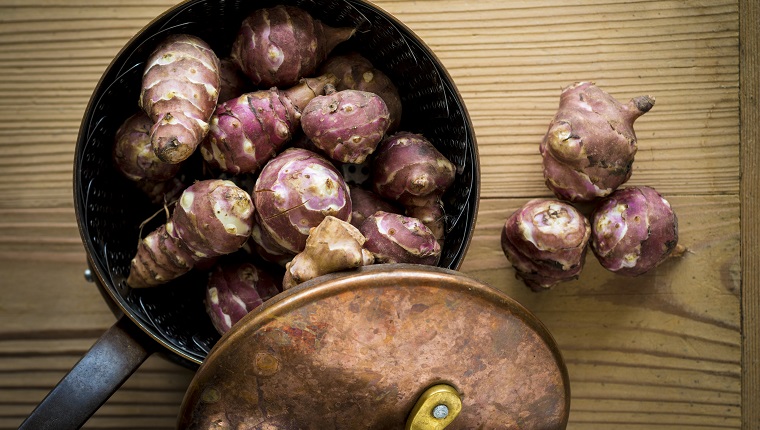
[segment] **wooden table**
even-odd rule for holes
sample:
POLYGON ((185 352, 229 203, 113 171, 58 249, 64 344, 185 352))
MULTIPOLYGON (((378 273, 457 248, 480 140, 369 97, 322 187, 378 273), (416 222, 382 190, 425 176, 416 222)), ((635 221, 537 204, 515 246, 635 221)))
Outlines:
MULTIPOLYGON (((760 8, 753 0, 616 1, 570 0, 379 0, 374 3, 402 20, 434 50, 449 70, 465 100, 476 129, 482 168, 482 197, 475 235, 461 270, 504 291, 533 311, 556 336, 568 365, 572 390, 571 429, 756 429, 760 423, 760 293, 758 227, 759 150, 758 31, 760 8), (557 106, 560 89, 577 80, 592 80, 621 101, 642 94, 656 95, 656 107, 636 122, 639 148, 630 185, 652 185, 671 201, 680 219, 681 243, 691 250, 681 259, 670 261, 645 276, 628 280, 605 271, 591 256, 580 279, 537 295, 518 282, 498 243, 501 227, 508 214, 530 198, 550 195, 543 183, 538 145, 557 106)), ((76 225, 72 193, 72 160, 79 123, 90 95, 106 66, 128 39, 175 0, 113 0, 109 5, 93 0, 0 0, 0 374, 0 428, 15 428, 114 319, 94 285, 84 281, 85 255, 76 225)), ((89 421, 86 429, 171 428, 192 372, 153 355, 89 421)))

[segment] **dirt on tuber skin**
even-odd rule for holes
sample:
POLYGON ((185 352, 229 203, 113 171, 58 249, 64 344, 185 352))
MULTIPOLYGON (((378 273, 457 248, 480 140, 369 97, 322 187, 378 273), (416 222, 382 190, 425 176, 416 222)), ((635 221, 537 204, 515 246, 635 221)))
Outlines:
POLYGON ((232 48, 231 56, 256 86, 265 88, 274 87, 288 87, 296 84, 301 78, 314 75, 318 66, 338 44, 349 39, 356 30, 352 28, 333 28, 315 19, 306 11, 294 6, 277 5, 273 7, 255 10, 242 23, 232 48))
POLYGON ((359 230, 349 223, 329 215, 318 225, 310 230, 304 250, 298 254, 286 266, 286 271, 283 280, 283 288, 288 289, 319 276, 373 264, 374 260, 373 254, 363 248, 366 240, 359 230))
POLYGON ((389 112, 389 123, 388 132, 395 132, 399 128, 402 115, 402 104, 397 87, 387 75, 377 68, 366 58, 357 52, 351 52, 346 54, 330 56, 320 65, 320 73, 333 73, 338 79, 336 86, 337 91, 349 89, 370 92, 376 94, 382 98, 386 105, 389 112))
POLYGON ((168 221, 149 234, 139 243, 136 255, 132 261, 127 283, 132 288, 152 287, 164 284, 190 271, 199 261, 231 253, 239 249, 247 240, 250 235, 254 207, 250 195, 230 181, 220 180, 205 180, 194 183, 183 192, 168 221))
POLYGON ((384 139, 378 146, 373 162, 372 177, 373 191, 384 198, 398 202, 405 207, 420 206, 427 206, 438 203, 441 197, 454 181, 457 167, 442 154, 422 135, 409 132, 399 132, 384 139))
POLYGON ((208 135, 199 148, 204 159, 212 168, 235 175, 258 172, 262 166, 277 154, 293 137, 296 132, 300 130, 302 112, 310 100, 324 92, 325 86, 335 82, 335 76, 327 74, 318 77, 302 79, 299 84, 284 90, 275 88, 247 93, 226 102, 219 104, 210 120, 210 129, 208 135))
POLYGON ((374 152, 389 126, 389 113, 385 103, 381 97, 373 93, 349 89, 338 91, 331 85, 327 85, 324 95, 315 97, 309 102, 303 112, 301 123, 303 131, 313 144, 332 159, 341 163, 361 164, 374 152))
POLYGON ((651 96, 642 96, 634 98, 624 105, 591 82, 579 82, 567 87, 562 91, 559 107, 540 146, 546 184, 559 199, 577 202, 589 202, 607 196, 630 178, 635 155, 637 151, 637 140, 633 127, 634 121, 654 107, 655 99, 651 96))
POLYGON ((591 240, 591 248, 603 267, 623 276, 638 276, 648 272, 659 265, 675 252, 683 254, 686 248, 678 247, 678 219, 669 202, 653 188, 644 186, 619 189, 601 201, 591 216, 592 235, 591 240))
POLYGON ((142 82, 139 104, 154 122, 151 132, 151 143, 158 158, 167 163, 179 163, 190 157, 204 138, 208 130, 208 122, 217 104, 221 85, 220 70, 220 61, 209 45, 198 37, 186 34, 175 34, 167 37, 153 52, 147 60, 142 82))
POLYGON ((516 272, 517 278, 522 280, 528 287, 537 292, 551 289, 557 284, 578 278, 584 266, 591 231, 591 227, 587 218, 569 203, 551 199, 534 199, 529 201, 509 216, 502 228, 501 239, 502 250, 516 272))

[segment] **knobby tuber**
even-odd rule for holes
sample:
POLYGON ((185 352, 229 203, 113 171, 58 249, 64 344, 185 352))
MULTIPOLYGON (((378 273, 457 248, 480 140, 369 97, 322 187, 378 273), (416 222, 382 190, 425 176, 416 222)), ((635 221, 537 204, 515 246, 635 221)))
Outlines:
POLYGON ((652 96, 635 97, 626 104, 622 104, 591 82, 579 82, 564 89, 561 94, 559 107, 540 145, 546 184, 558 198, 571 201, 588 202, 607 196, 630 178, 635 155, 637 151, 637 140, 633 127, 634 121, 653 107, 655 100, 652 96))
POLYGON ((230 181, 222 180, 205 180, 194 183, 183 192, 168 221, 149 234, 139 243, 137 252, 131 263, 127 284, 134 288, 157 286, 170 281, 191 270, 198 261, 231 253, 239 249, 246 241, 250 235, 254 207, 250 195, 230 181))
POLYGON ((416 206, 427 206, 438 202, 443 194, 454 181, 456 173, 455 165, 436 149, 431 142, 421 135, 408 132, 399 132, 386 138, 379 144, 373 163, 372 177, 373 191, 387 199, 397 201, 405 207, 416 206))
POLYGON ((363 222, 359 230, 366 239, 364 247, 373 254, 377 263, 402 263, 435 265, 439 262, 441 254, 441 248, 433 233, 420 220, 403 215, 378 211, 363 222))
POLYGON ((226 333, 232 326, 249 313, 280 292, 279 283, 273 275, 252 263, 252 262, 222 259, 213 266, 209 274, 205 298, 205 307, 213 325, 220 334, 226 333))
POLYGON ((113 159, 118 170, 127 178, 135 182, 146 181, 153 183, 165 181, 175 177, 179 171, 181 166, 177 164, 166 163, 159 159, 153 149, 150 137, 150 130, 153 125, 151 118, 145 113, 141 111, 126 119, 116 131, 113 152, 113 159))
POLYGON ((345 221, 350 219, 352 208, 348 187, 340 174, 328 160, 311 151, 298 148, 288 148, 267 163, 262 170, 256 182, 253 195, 261 227, 280 248, 293 255, 297 254, 304 249, 310 229, 317 226, 326 216, 333 216, 345 221))
POLYGON ((260 214, 257 211, 254 216, 250 245, 253 251, 264 260, 269 262, 277 264, 283 268, 294 257, 294 253, 278 244, 272 236, 267 228, 263 226, 260 214))
POLYGON ((418 219, 429 228, 441 245, 442 247, 446 232, 446 219, 443 205, 439 200, 426 206, 411 206, 405 209, 405 215, 418 219))
POLYGON ((350 194, 352 205, 352 212, 350 222, 353 226, 360 228, 365 219, 379 211, 402 214, 404 210, 395 204, 384 199, 375 193, 359 186, 350 186, 350 194))
POLYGON ((288 87, 294 85, 303 77, 314 75, 319 65, 338 44, 349 39, 354 33, 355 29, 330 27, 315 19, 306 11, 294 6, 277 5, 273 7, 256 10, 243 21, 233 45, 231 55, 254 85, 261 87, 288 87))
POLYGON ((335 86, 338 91, 349 89, 374 93, 381 97, 385 103, 389 112, 389 123, 388 132, 394 132, 399 128, 402 114, 402 104, 397 87, 387 75, 378 69, 366 58, 357 52, 350 53, 328 57, 320 66, 320 73, 332 73, 339 79, 335 86))
POLYGON ((255 89, 249 78, 244 74, 237 63, 230 57, 225 57, 220 60, 220 88, 218 102, 225 102, 246 93, 254 91, 255 89))
POLYGON ((288 289, 294 286, 322 275, 369 265, 374 263, 374 257, 372 253, 362 247, 367 240, 356 227, 347 222, 331 216, 327 216, 315 227, 310 230, 304 250, 295 256, 286 266, 286 271, 283 280, 283 288, 288 289))
POLYGON ((169 163, 178 163, 186 159, 192 154, 208 132, 208 122, 217 104, 221 84, 219 59, 209 45, 198 37, 186 34, 175 34, 167 37, 152 53, 148 59, 143 76, 139 104, 154 122, 151 132, 151 141, 157 156, 162 160, 169 163))
POLYGON ((549 199, 532 199, 508 217, 502 229, 501 240, 502 250, 516 271, 516 276, 534 291, 543 291, 551 288, 561 282, 577 279, 583 268, 592 229, 587 218, 567 202, 549 199))
POLYGON ((667 259, 678 245, 678 221, 670 203, 651 187, 639 186, 619 189, 606 198, 594 209, 591 218, 592 231, 591 248, 603 267, 618 274, 626 276, 638 276, 651 270, 667 259))
POLYGON ((325 95, 317 96, 310 100, 303 111, 301 123, 304 134, 319 148, 332 159, 343 163, 362 164, 368 156, 374 152, 389 126, 389 112, 383 99, 374 93, 348 89, 337 92, 331 84, 325 87, 325 95))
POLYGON ((238 97, 219 104, 210 120, 210 129, 208 135, 199 148, 204 159, 212 167, 231 174, 254 173, 281 150, 285 143, 289 142, 301 124, 301 113, 310 100, 324 92, 325 85, 335 82, 333 75, 325 75, 314 78, 305 78, 298 84, 285 90, 274 88, 242 94, 238 97))

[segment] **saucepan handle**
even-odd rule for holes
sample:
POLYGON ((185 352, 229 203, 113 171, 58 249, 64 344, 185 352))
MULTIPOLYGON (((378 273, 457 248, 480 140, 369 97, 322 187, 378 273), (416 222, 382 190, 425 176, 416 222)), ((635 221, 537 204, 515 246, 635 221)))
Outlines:
POLYGON ((128 318, 123 315, 112 327, 108 329, 48 395, 42 401, 20 426, 18 430, 63 430, 80 428, 98 409, 154 351, 155 342, 128 318))

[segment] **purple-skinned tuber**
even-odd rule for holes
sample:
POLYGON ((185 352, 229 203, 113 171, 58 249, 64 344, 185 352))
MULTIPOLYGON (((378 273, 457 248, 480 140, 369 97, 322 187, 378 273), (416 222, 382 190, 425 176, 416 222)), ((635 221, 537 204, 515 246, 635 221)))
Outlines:
POLYGON ((630 178, 635 155, 637 151, 637 140, 633 127, 634 121, 653 107, 655 100, 652 96, 640 96, 622 104, 591 82, 579 82, 565 88, 561 94, 559 107, 540 145, 546 184, 559 199, 577 202, 589 202, 607 196, 630 178))
POLYGON ((651 187, 639 186, 619 189, 600 202, 593 212, 591 218, 592 233, 591 248, 603 267, 618 274, 626 276, 638 276, 651 270, 668 258, 678 245, 678 225, 677 218, 669 202, 651 187))
POLYGON ((274 87, 288 87, 296 84, 301 78, 313 75, 319 65, 338 44, 349 39, 356 30, 352 28, 332 28, 315 19, 306 11, 294 6, 277 5, 273 7, 255 10, 243 21, 233 44, 231 56, 256 86, 265 88, 274 87))
POLYGON ((282 251, 295 255, 304 249, 310 229, 317 226, 325 217, 332 216, 347 222, 351 217, 352 206, 348 188, 342 176, 327 159, 311 151, 299 148, 289 148, 268 162, 261 171, 254 187, 253 196, 261 228, 282 251))
POLYGON ((210 121, 210 128, 207 136, 200 146, 200 151, 204 159, 213 168, 233 174, 255 173, 268 161, 277 154, 299 129, 301 122, 301 113, 311 99, 324 92, 325 85, 334 82, 334 75, 324 75, 313 78, 304 78, 300 83, 285 90, 274 88, 247 93, 218 105, 210 121))
POLYGON ((373 162, 372 179, 373 191, 384 198, 398 202, 405 207, 414 206, 426 206, 437 203, 443 194, 451 185, 455 179, 456 169, 455 165, 436 149, 431 142, 421 135, 408 132, 399 132, 391 136, 387 137, 379 144, 373 162))
POLYGON ((350 186, 350 195, 352 203, 352 214, 350 222, 355 227, 360 228, 365 219, 379 211, 403 214, 404 210, 393 203, 388 201, 371 191, 358 186, 350 186))
POLYGON ((222 180, 204 180, 195 183, 184 190, 172 212, 170 219, 140 241, 136 254, 132 261, 127 283, 132 288, 152 287, 166 283, 190 271, 200 261, 231 253, 237 250, 247 241, 250 236, 254 207, 250 195, 230 181, 222 180))
POLYGON ((306 106, 302 113, 301 124, 304 133, 312 143, 333 160, 343 163, 362 164, 368 156, 374 152, 389 126, 389 112, 383 99, 374 93, 349 89, 338 91, 331 85, 327 85, 324 95, 314 97, 306 106))
POLYGON ((190 157, 204 138, 208 131, 208 122, 217 104, 221 85, 220 70, 221 66, 220 61, 208 44, 194 35, 176 34, 167 37, 151 54, 147 61, 143 76, 139 104, 154 122, 151 132, 151 142, 156 155, 163 161, 169 163, 178 163, 190 157))
POLYGON ((151 118, 145 112, 141 111, 126 119, 116 131, 113 152, 113 159, 118 170, 126 177, 134 182, 147 181, 152 183, 165 181, 176 176, 180 169, 181 165, 162 162, 154 152, 150 137, 150 130, 153 125, 151 118))
POLYGON ((337 90, 352 89, 374 93, 381 97, 385 103, 389 112, 390 120, 388 131, 393 132, 399 128, 402 114, 402 104, 398 90, 395 85, 387 75, 378 69, 366 58, 357 52, 331 56, 322 63, 319 69, 321 73, 332 73, 338 78, 338 82, 335 86, 337 90))
POLYGON ((503 252, 515 270, 517 278, 521 280, 535 292, 547 290, 562 282, 577 279, 584 266, 591 230, 589 220, 569 203, 551 199, 532 199, 508 217, 502 229, 501 244, 503 252))
POLYGON ((237 63, 230 57, 220 58, 220 76, 221 82, 218 100, 219 104, 240 96, 243 94, 254 91, 255 89, 250 80, 242 71, 237 63))
POLYGON ((250 312, 279 293, 281 289, 279 283, 273 275, 250 262, 221 259, 211 269, 206 288, 205 307, 213 325, 220 334, 224 334, 236 323, 250 312))
POLYGON ((363 222, 359 230, 366 239, 364 247, 373 254, 377 263, 402 263, 432 265, 437 265, 441 255, 441 248, 433 233, 420 220, 403 215, 378 211, 363 222))

